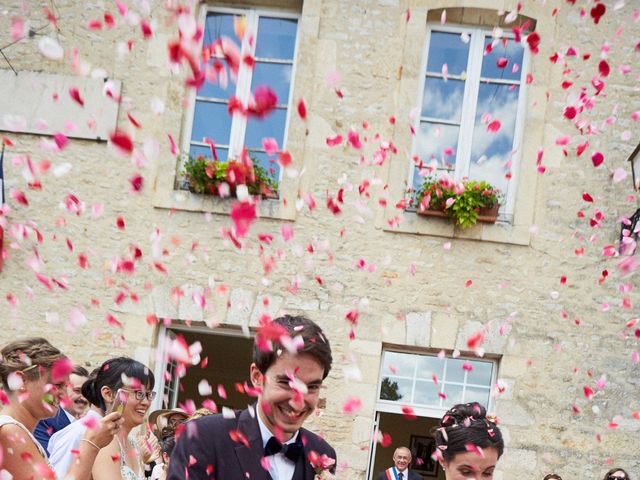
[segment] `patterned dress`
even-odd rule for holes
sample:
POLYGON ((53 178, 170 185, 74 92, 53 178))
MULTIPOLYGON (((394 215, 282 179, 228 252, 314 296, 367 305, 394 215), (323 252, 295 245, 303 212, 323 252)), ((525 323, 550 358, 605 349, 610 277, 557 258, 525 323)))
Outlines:
POLYGON ((125 460, 127 455, 135 455, 139 463, 141 463, 140 453, 135 443, 131 441, 128 437, 126 442, 130 445, 131 449, 129 452, 127 452, 118 438, 118 443, 120 450, 120 456, 121 466, 120 468, 122 480, 145 480, 145 477, 143 473, 139 474, 133 471, 133 469, 127 465, 125 460))

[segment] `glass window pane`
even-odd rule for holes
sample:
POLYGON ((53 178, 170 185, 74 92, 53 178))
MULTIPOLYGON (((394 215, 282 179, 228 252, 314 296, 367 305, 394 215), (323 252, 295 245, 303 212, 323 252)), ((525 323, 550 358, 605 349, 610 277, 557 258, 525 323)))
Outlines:
POLYGON ((465 43, 465 37, 459 33, 446 33, 433 31, 430 36, 427 69, 428 72, 441 74, 443 64, 447 64, 448 73, 454 75, 458 75, 467 70, 467 65, 469 53, 469 44, 468 39, 465 43))
POLYGON ((292 60, 294 55, 297 24, 297 19, 288 19, 261 17, 259 20, 258 33, 255 56, 259 58, 284 59, 292 60))
POLYGON ((404 403, 411 403, 412 399, 411 398, 412 380, 408 380, 391 377, 384 377, 381 383, 380 400, 401 401, 404 403))
POLYGON ((414 399, 414 403, 418 404, 427 405, 439 405, 440 399, 438 394, 439 390, 439 386, 435 385, 432 381, 416 381, 415 388, 414 399))
POLYGON ((450 125, 440 124, 429 122, 421 122, 420 126, 417 133, 417 142, 416 153, 420 159, 428 163, 433 160, 437 161, 439 167, 444 168, 454 168, 456 160, 456 155, 458 144, 459 127, 450 125))
POLYGON ((236 84, 236 80, 232 79, 226 61, 217 59, 212 59, 206 69, 211 72, 209 74, 211 79, 216 81, 216 83, 205 80, 204 84, 197 90, 197 96, 211 98, 222 99, 226 99, 235 94, 236 84), (217 63, 224 70, 224 74, 213 74, 214 68, 214 63, 217 63), (223 86, 224 80, 225 75, 226 77, 226 84, 223 86))
POLYGON ((456 404, 463 403, 463 387, 458 385, 454 385, 444 384, 444 393, 446 397, 443 402, 444 402, 443 407, 449 408, 456 404))
POLYGON ((458 382, 463 383, 464 379, 465 370, 463 370, 462 365, 468 360, 456 359, 448 359, 446 367, 446 382, 458 382))
POLYGON ((264 119, 257 119, 252 117, 248 119, 245 140, 245 145, 249 148, 262 148, 262 139, 266 137, 271 137, 275 138, 281 148, 283 148, 284 133, 286 120, 287 110, 283 109, 276 109, 264 119))
POLYGON ((423 99, 421 116, 426 117, 455 122, 460 122, 463 101, 465 82, 458 80, 450 79, 446 81, 439 78, 427 77, 425 82, 423 99))
POLYGON ((280 167, 277 161, 277 156, 270 156, 265 153, 267 152, 255 151, 250 151, 250 155, 254 161, 254 164, 260 165, 263 168, 269 173, 274 180, 278 180, 279 178, 280 167))
POLYGON ((464 403, 477 402, 481 404, 486 408, 489 402, 490 390, 476 387, 471 387, 467 386, 465 392, 465 396, 464 403))
POLYGON ((493 364, 489 362, 472 361, 471 363, 473 366, 473 370, 468 372, 467 377, 467 384, 474 384, 490 386, 491 385, 491 381, 493 366, 493 364))
MULTIPOLYGON (((524 50, 520 44, 511 39, 506 39, 506 46, 502 39, 495 43, 491 52, 483 58, 481 74, 482 78, 487 78, 509 80, 519 80, 521 77, 523 56, 524 50), (506 65, 502 68, 497 64, 502 61, 507 60, 506 65)), ((492 37, 485 37, 485 51, 487 45, 493 42, 492 37)))
POLYGON ((419 355, 418 357, 417 368, 417 378, 420 378, 432 380, 434 373, 440 381, 443 376, 445 360, 434 356, 419 355))
POLYGON ((289 91, 291 80, 292 65, 257 62, 253 71, 252 84, 252 93, 258 86, 267 85, 277 94, 278 104, 287 104, 289 99, 289 91))
POLYGON ((209 45, 221 36, 225 36, 229 38, 237 44, 240 49, 241 42, 235 33, 233 21, 234 15, 230 14, 211 13, 207 15, 204 38, 204 45, 209 45))
POLYGON ((506 194, 508 186, 508 180, 504 177, 510 167, 507 163, 511 161, 517 113, 519 89, 511 85, 488 84, 480 84, 477 111, 472 143, 469 178, 475 180, 486 180, 506 194), (488 131, 486 124, 482 122, 483 116, 489 114, 491 119, 500 121, 500 129, 496 132, 488 131))
MULTIPOLYGON (((207 158, 212 158, 211 150, 209 146, 190 145, 190 155, 195 158, 201 155, 207 158)), ((226 161, 228 154, 228 149, 224 148, 216 147, 216 153, 220 161, 226 161)))
POLYGON ((202 142, 205 137, 212 139, 216 145, 220 144, 225 146, 229 144, 231 125, 231 118, 228 113, 228 109, 227 104, 221 103, 214 103, 197 101, 195 107, 193 124, 191 140, 199 142, 202 142))
POLYGON ((415 369, 416 355, 394 352, 386 352, 384 356, 384 362, 382 370, 382 375, 384 376, 395 375, 413 378, 415 369))

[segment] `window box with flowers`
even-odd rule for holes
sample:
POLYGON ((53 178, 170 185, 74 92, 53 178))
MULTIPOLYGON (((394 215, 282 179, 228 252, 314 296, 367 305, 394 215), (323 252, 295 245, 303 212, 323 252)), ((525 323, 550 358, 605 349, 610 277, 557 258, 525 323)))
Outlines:
POLYGON ((445 174, 437 177, 430 176, 425 179, 416 196, 417 213, 421 215, 448 218, 452 219, 456 225, 465 228, 475 225, 478 221, 488 223, 496 223, 503 196, 501 192, 486 181, 473 181, 465 179, 457 183, 449 176, 445 174))
POLYGON ((185 163, 184 174, 190 191, 194 193, 217 196, 222 198, 236 195, 237 187, 245 184, 249 194, 262 196, 264 198, 278 198, 276 181, 244 151, 238 160, 221 161, 200 155, 196 157, 190 156, 185 163))

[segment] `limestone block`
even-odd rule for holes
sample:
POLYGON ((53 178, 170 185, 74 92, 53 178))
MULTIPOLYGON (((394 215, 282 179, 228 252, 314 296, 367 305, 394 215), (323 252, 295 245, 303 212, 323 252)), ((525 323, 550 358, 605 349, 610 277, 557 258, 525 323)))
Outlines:
POLYGON ((371 439, 373 424, 373 420, 371 417, 357 416, 354 420, 352 431, 352 442, 357 445, 360 444, 368 444, 371 439))
POLYGON ((313 312, 318 311, 320 307, 318 299, 310 298, 306 298, 302 296, 298 296, 288 295, 285 301, 284 308, 288 310, 295 310, 307 312, 313 312))
POLYGON ((517 472, 532 472, 536 469, 537 461, 536 452, 533 450, 506 448, 505 453, 500 460, 500 470, 502 471, 508 476, 510 471, 517 472))
POLYGON ((431 340, 430 346, 439 349, 454 349, 458 330, 458 321, 450 316, 437 316, 433 318, 431 322, 432 330, 430 338, 431 340))
POLYGON ((225 322, 229 306, 230 290, 228 289, 214 289, 212 296, 205 309, 203 321, 211 328, 225 322))
POLYGON ((349 343, 349 350, 353 352, 374 357, 380 357, 382 350, 382 345, 380 341, 372 341, 356 339, 349 343))
POLYGON ((171 287, 167 285, 158 285, 152 290, 153 308, 155 315, 159 318, 178 319, 178 305, 172 298, 171 291, 171 287))
MULTIPOLYGON (((481 345, 485 353, 501 354, 503 352, 507 342, 507 335, 499 335, 498 332, 493 329, 486 333, 484 343, 481 345)), ((463 351, 468 350, 467 341, 473 335, 484 328, 483 324, 477 321, 467 321, 461 326, 456 342, 456 349, 463 351)))
POLYGON ((526 377, 529 373, 528 358, 514 355, 505 355, 501 358, 499 372, 500 377, 526 377))
POLYGON ((273 319, 277 318, 280 314, 280 309, 283 303, 283 297, 275 295, 265 294, 260 294, 256 301, 255 305, 251 314, 250 323, 249 323, 251 327, 257 327, 259 322, 260 316, 264 314, 268 315, 273 319), (265 298, 269 301, 267 305, 262 302, 265 298))
POLYGON ((203 295, 203 289, 201 286, 190 284, 185 284, 180 287, 184 295, 179 299, 178 310, 178 319, 188 321, 203 321, 203 310, 197 302, 198 296, 203 295))
POLYGON ((430 343, 431 325, 431 311, 425 312, 411 312, 406 315, 406 344, 411 345, 425 347, 429 347, 430 343))
POLYGON ((404 344, 406 337, 406 331, 403 319, 399 320, 394 316, 390 315, 386 315, 381 318, 381 328, 382 338, 384 338, 386 342, 400 344, 404 344))
POLYGON ((531 414, 517 401, 499 399, 496 403, 496 412, 502 423, 514 426, 528 426, 533 425, 535 421, 531 414))
POLYGON ((244 329, 248 329, 250 317, 255 301, 255 293, 252 291, 240 288, 235 288, 230 295, 230 305, 227 317, 225 323, 229 325, 236 325, 241 327, 244 329))
MULTIPOLYGON (((369 454, 368 449, 364 450, 358 447, 349 445, 338 449, 338 460, 340 463, 340 459, 348 459, 349 468, 363 471, 367 468, 368 454, 369 454)), ((344 477, 347 478, 358 478, 356 477, 344 477)))
POLYGON ((154 313, 153 300, 150 295, 146 295, 139 298, 138 301, 133 301, 129 295, 127 298, 119 304, 115 304, 115 301, 110 309, 116 312, 125 313, 135 315, 146 315, 154 313))

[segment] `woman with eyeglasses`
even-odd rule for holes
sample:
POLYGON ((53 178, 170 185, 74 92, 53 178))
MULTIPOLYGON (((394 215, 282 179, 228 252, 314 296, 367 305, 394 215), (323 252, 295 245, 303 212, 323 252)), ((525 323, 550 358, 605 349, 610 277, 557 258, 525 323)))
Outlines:
MULTIPOLYGON (((87 417, 97 419, 114 409, 122 412, 122 427, 109 444, 98 453, 92 470, 93 480, 144 480, 144 460, 140 452, 141 446, 131 433, 134 428, 141 425, 155 395, 152 390, 155 382, 153 373, 142 363, 127 357, 118 357, 106 361, 92 373, 89 379, 82 385, 82 394, 92 404, 87 417)), ((56 472, 64 471, 66 464, 72 461, 74 450, 82 434, 83 425, 75 422, 68 427, 54 434, 49 441, 50 458, 56 472)))
MULTIPOLYGON (((12 342, 0 350, 0 377, 6 396, 3 400, 4 405, 0 412, 0 444, 2 456, 2 468, 8 472, 13 480, 24 480, 38 478, 56 479, 43 447, 36 441, 32 434, 38 421, 55 415, 62 399, 69 374, 65 365, 70 361, 44 338, 30 338, 12 342)), ((86 427, 79 439, 73 462, 56 478, 71 477, 77 480, 88 480, 95 460, 102 448, 110 444, 120 426, 121 414, 113 413, 86 427)))
POLYGON ((485 408, 477 402, 456 405, 446 412, 435 431, 436 456, 444 472, 446 480, 490 480, 493 476, 496 465, 504 450, 504 444, 500 430, 497 426, 495 418, 487 417, 485 408))
POLYGON ((630 480, 628 473, 623 469, 619 468, 614 468, 610 470, 604 475, 604 476, 603 480, 630 480))

